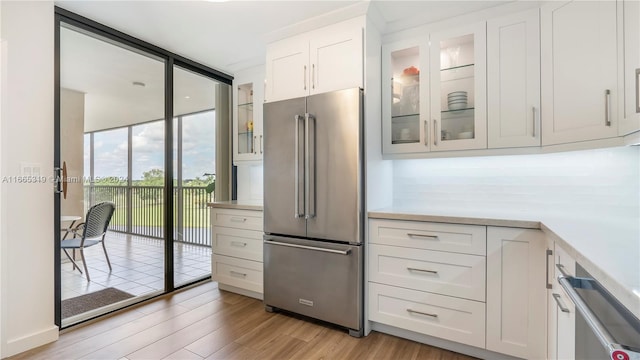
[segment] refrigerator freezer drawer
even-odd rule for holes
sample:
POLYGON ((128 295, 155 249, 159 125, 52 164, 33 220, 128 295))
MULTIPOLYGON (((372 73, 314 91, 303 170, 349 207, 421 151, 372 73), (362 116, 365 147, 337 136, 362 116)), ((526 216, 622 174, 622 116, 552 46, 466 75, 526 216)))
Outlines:
POLYGON ((358 331, 362 329, 363 318, 362 247, 266 235, 264 245, 264 301, 265 305, 293 312, 343 326, 358 331))

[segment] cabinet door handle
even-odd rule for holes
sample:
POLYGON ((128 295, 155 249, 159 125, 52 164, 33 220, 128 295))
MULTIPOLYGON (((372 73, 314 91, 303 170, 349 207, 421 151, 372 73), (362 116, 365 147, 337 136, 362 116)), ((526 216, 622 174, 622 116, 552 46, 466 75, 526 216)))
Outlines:
POLYGON ((231 244, 231 246, 238 247, 246 247, 247 245, 247 243, 245 242, 236 241, 232 241, 231 244))
POLYGON ((233 217, 229 220, 232 222, 246 222, 247 218, 235 217, 233 217))
POLYGON ((547 249, 546 252, 546 288, 548 289, 552 289, 552 285, 549 281, 549 258, 552 254, 553 256, 553 251, 551 249, 547 249))
POLYGON ((311 81, 312 79, 312 89, 315 89, 315 64, 312 64, 311 81))
POLYGON ((260 154, 263 154, 263 136, 261 133, 260 138, 260 154))
POLYGON ((256 145, 257 136, 255 135, 254 134, 253 145, 253 150, 254 154, 257 154, 258 151, 256 145))
POLYGON ((532 108, 532 137, 536 138, 536 109, 534 105, 532 108))
POLYGON ((636 112, 639 113, 640 113, 640 68, 637 68, 636 71, 636 112))
POLYGON ((605 125, 607 126, 611 126, 611 99, 610 90, 606 88, 605 93, 605 125))
POLYGON ((407 270, 412 271, 423 272, 425 273, 438 274, 438 271, 433 270, 421 269, 417 268, 407 267, 407 270))
POLYGON ((570 313, 570 311, 566 306, 562 300, 560 295, 556 293, 552 293, 552 295, 557 304, 561 311, 566 313, 570 313))
POLYGON ((434 145, 437 146, 437 138, 438 140, 437 131, 437 120, 435 119, 433 119, 434 129, 433 135, 434 141, 434 145))
POLYGON ((424 143, 425 146, 428 146, 428 120, 425 120, 424 123, 424 134, 425 138, 424 143))
POLYGON ((436 318, 439 316, 437 314, 429 313, 418 311, 408 308, 405 310, 411 314, 417 314, 431 317, 436 318))
POLYGON ((407 236, 410 237, 418 237, 431 239, 436 240, 438 239, 438 236, 436 235, 430 235, 411 233, 407 233, 407 236))
POLYGON ((304 65, 303 73, 304 79, 304 90, 307 90, 307 67, 308 66, 304 65))

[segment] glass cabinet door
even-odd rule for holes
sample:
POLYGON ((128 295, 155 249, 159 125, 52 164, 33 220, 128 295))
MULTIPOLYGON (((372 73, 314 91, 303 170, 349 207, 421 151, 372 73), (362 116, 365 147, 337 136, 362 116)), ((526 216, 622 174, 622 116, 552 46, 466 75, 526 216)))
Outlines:
POLYGON ((383 103, 383 154, 429 151, 424 117, 428 115, 428 67, 423 65, 428 53, 425 40, 422 45, 417 42, 402 42, 383 46, 383 91, 382 95, 383 103))
POLYGON ((253 83, 238 85, 237 92, 237 125, 236 129, 237 133, 237 155, 248 154, 253 154, 255 149, 254 132, 253 101, 253 83))
POLYGON ((472 26, 452 32, 433 34, 431 38, 432 70, 431 88, 432 92, 432 113, 434 134, 431 146, 434 151, 445 150, 480 149, 486 147, 486 31, 484 23, 476 26, 472 26))

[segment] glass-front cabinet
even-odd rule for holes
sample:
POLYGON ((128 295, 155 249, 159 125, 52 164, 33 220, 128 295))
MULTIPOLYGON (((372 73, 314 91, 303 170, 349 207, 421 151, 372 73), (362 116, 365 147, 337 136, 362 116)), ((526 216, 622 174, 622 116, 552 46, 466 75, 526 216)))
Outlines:
POLYGON ((240 156, 244 154, 254 154, 256 145, 256 142, 254 138, 254 115, 253 110, 254 106, 253 99, 253 83, 248 83, 246 84, 242 84, 237 87, 237 137, 237 145, 238 143, 237 154, 240 156))
POLYGON ((485 22, 451 31, 431 34, 431 115, 434 134, 433 141, 431 145, 433 151, 475 149, 483 149, 487 147, 486 124, 486 27, 485 22))
POLYGON ((428 66, 428 52, 427 41, 405 41, 383 46, 383 57, 382 61, 383 71, 383 101, 382 108, 384 121, 383 142, 383 152, 388 154, 422 152, 429 151, 428 132, 429 87, 428 66))
POLYGON ((487 148, 486 99, 486 26, 484 22, 479 24, 433 34, 411 41, 401 41, 384 45, 382 49, 382 78, 383 154, 418 153, 440 151, 482 149, 487 148))
POLYGON ((262 159, 263 147, 262 120, 262 108, 264 96, 264 67, 257 67, 237 72, 233 84, 234 91, 233 108, 233 146, 234 152, 233 157, 233 161, 235 165, 242 163, 246 164, 255 163, 259 163, 262 159))

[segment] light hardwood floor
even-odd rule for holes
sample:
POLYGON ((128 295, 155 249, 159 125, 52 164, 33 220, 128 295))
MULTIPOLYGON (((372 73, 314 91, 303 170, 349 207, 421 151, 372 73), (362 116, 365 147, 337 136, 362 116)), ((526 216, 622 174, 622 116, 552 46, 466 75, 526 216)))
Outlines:
POLYGON ((473 359, 466 356, 373 331, 369 336, 359 339, 351 337, 344 330, 282 314, 265 312, 262 303, 257 300, 217 289, 217 283, 209 282, 186 290, 161 297, 150 302, 127 309, 100 320, 63 331, 58 341, 15 356, 9 359, 216 359, 418 359, 460 360, 473 359))

